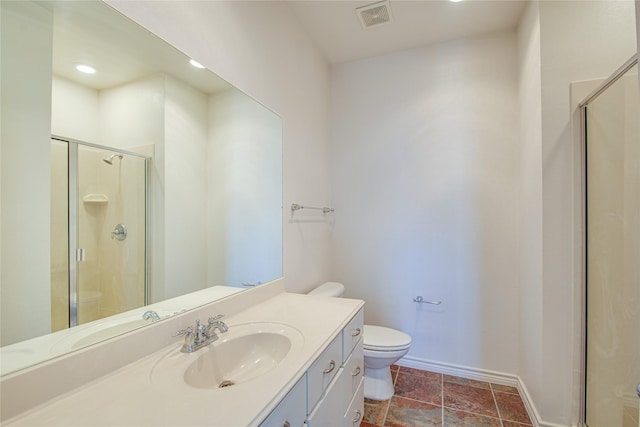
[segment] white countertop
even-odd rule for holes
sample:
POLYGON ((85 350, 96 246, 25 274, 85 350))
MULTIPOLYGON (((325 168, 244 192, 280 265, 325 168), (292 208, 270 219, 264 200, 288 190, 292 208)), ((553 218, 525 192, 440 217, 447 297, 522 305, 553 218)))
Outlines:
POLYGON ((173 387, 155 384, 151 380, 151 372, 157 361, 170 350, 181 346, 182 339, 176 338, 175 344, 147 356, 122 368, 3 423, 9 425, 35 426, 39 425, 94 426, 152 425, 191 426, 207 425, 214 426, 252 426, 260 423, 304 374, 310 365, 330 342, 363 306, 363 301, 338 298, 313 297, 288 293, 281 293, 252 307, 224 319, 230 330, 236 325, 254 322, 268 322, 281 323, 294 327, 302 333, 304 340, 296 355, 274 370, 274 374, 267 374, 244 383, 221 389, 198 389, 183 384, 173 387))
MULTIPOLYGON (((0 347, 0 375, 5 375, 67 353, 80 347, 75 345, 97 331, 104 331, 105 335, 94 340, 87 340, 86 345, 110 338, 107 328, 114 325, 121 325, 125 322, 132 323, 130 329, 148 325, 151 321, 146 322, 142 321, 142 314, 148 310, 156 311, 163 318, 180 313, 189 309, 202 305, 202 301, 214 301, 235 294, 244 290, 243 288, 224 286, 214 286, 185 295, 176 297, 150 305, 84 324, 6 346, 0 347)), ((127 332, 124 328, 122 330, 111 334, 111 338, 120 333, 127 332)))

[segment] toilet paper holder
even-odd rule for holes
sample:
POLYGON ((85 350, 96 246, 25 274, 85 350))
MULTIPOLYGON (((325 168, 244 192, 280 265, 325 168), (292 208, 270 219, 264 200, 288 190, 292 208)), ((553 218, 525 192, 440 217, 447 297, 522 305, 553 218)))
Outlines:
POLYGON ((414 302, 421 303, 436 305, 439 305, 443 302, 441 301, 430 301, 424 300, 422 296, 416 296, 413 300, 414 302))

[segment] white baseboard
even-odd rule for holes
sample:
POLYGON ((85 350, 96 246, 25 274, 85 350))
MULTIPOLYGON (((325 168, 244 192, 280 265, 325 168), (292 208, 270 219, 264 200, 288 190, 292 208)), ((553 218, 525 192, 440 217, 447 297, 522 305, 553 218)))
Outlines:
POLYGON ((515 375, 451 364, 422 359, 414 357, 406 356, 395 363, 401 366, 423 370, 475 380, 508 386, 516 387, 518 390, 534 427, 569 427, 567 426, 543 421, 533 403, 525 385, 519 377, 515 375))

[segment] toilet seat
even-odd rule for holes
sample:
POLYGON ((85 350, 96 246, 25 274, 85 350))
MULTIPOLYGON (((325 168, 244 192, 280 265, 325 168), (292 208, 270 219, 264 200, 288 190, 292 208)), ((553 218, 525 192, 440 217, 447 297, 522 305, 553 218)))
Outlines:
POLYGON ((403 332, 393 329, 385 327, 372 325, 364 325, 363 338, 363 346, 365 350, 380 351, 394 351, 405 350, 409 348, 411 344, 411 337, 403 332))

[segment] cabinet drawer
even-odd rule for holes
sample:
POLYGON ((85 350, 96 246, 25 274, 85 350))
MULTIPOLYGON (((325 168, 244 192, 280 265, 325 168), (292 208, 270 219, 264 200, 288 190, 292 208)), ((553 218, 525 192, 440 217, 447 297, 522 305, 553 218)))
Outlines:
POLYGON ((343 360, 346 361, 358 342, 362 341, 364 318, 364 311, 360 310, 343 330, 343 360))
POLYGON ((343 425, 346 427, 355 427, 359 426, 362 421, 364 414, 364 380, 362 377, 354 395, 349 407, 346 412, 344 417, 344 421, 343 425))
POLYGON ((344 367, 344 375, 349 377, 348 381, 345 381, 348 387, 346 391, 348 396, 352 396, 356 391, 364 375, 364 369, 363 348, 362 343, 358 343, 350 356, 347 360, 344 367))
POLYGON ((307 413, 311 412, 331 381, 338 372, 342 363, 342 334, 339 334, 312 365, 307 372, 308 398, 307 413))
POLYGON ((282 426, 298 427, 302 426, 306 418, 306 375, 301 378, 275 409, 271 413, 260 425, 260 427, 284 427, 282 426))

